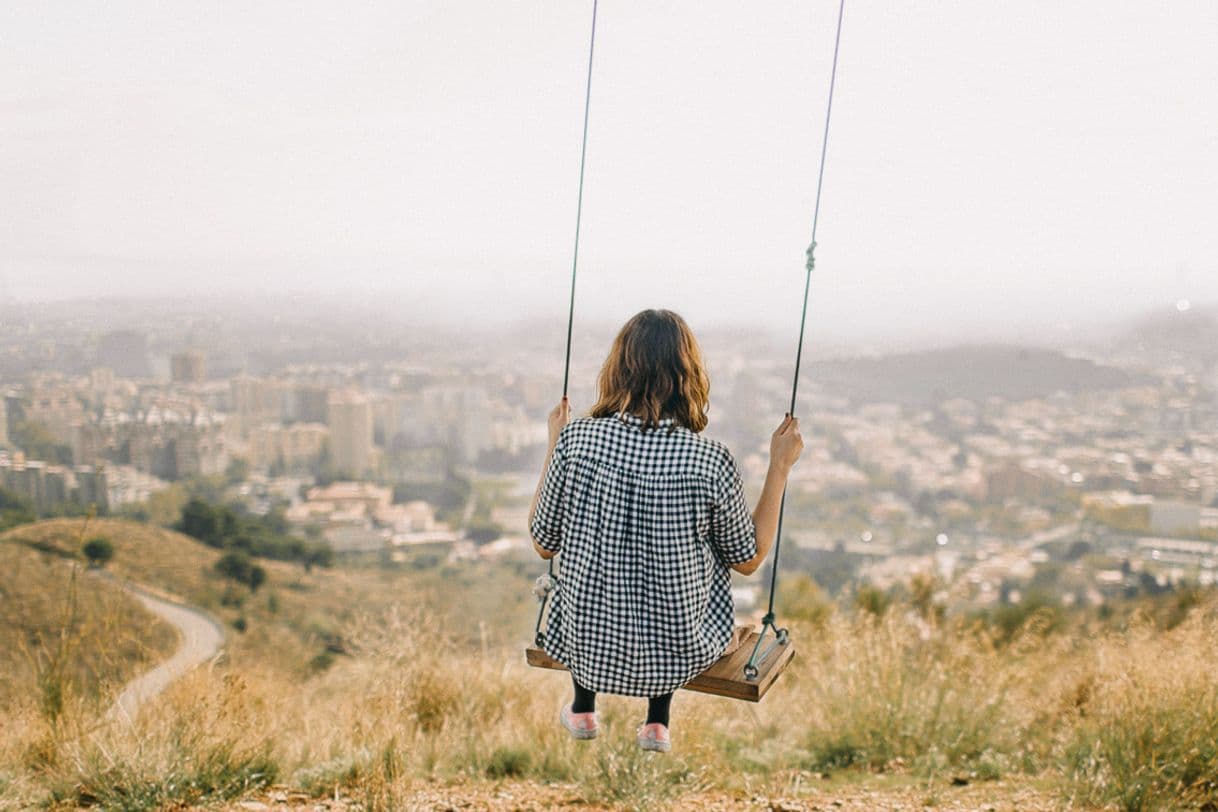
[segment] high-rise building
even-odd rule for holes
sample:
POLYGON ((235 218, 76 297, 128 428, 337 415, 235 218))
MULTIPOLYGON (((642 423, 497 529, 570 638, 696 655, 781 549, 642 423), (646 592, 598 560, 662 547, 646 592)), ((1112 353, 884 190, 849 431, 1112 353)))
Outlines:
POLYGON ((73 426, 85 418, 86 413, 83 405, 72 386, 55 380, 40 380, 27 390, 22 418, 43 425, 58 442, 66 443, 72 435, 73 426))
POLYGON ((77 485, 76 498, 79 503, 86 506, 95 505, 100 513, 105 514, 109 509, 109 498, 107 474, 104 466, 78 466, 74 469, 77 485))
POLYGON ((231 412, 236 419, 235 430, 242 436, 246 436, 253 427, 267 422, 278 423, 281 418, 281 387, 277 381, 243 375, 230 379, 230 390, 231 412))
POLYGON ((194 351, 185 351, 171 355, 171 377, 174 383, 199 384, 205 382, 205 360, 202 353, 194 351))
POLYGON ((282 389, 281 418, 286 423, 304 422, 309 423, 326 423, 326 413, 329 389, 323 386, 308 384, 293 384, 282 389))
POLYGON ((155 408, 134 415, 108 416, 77 424, 73 434, 73 458, 77 464, 95 464, 102 461, 122 465, 128 465, 159 478, 171 480, 198 475, 208 476, 223 473, 229 461, 222 420, 218 416, 202 411, 189 414, 180 414, 155 408))
POLYGON ((0 395, 0 447, 7 446, 9 443, 7 409, 5 398, 0 395))
POLYGON ((71 503, 83 506, 96 505, 100 513, 106 513, 110 505, 107 492, 105 469, 88 466, 80 466, 73 469, 37 461, 26 460, 19 452, 11 457, 0 457, 0 487, 26 499, 39 511, 53 511, 71 503))
POLYGON ((330 434, 330 462, 335 471, 351 476, 360 476, 368 472, 372 464, 373 442, 373 426, 371 406, 366 397, 355 391, 332 392, 327 404, 327 417, 330 434))
POLYGON ((251 429, 248 454, 250 462, 257 468, 287 471, 300 471, 315 463, 322 455, 329 436, 329 431, 326 426, 318 423, 297 423, 286 426, 276 423, 266 423, 251 429))

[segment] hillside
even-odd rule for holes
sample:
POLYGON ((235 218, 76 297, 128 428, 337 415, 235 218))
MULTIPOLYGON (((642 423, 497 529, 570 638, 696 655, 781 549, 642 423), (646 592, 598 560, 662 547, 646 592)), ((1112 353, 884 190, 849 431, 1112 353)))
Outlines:
MULTIPOLYGON (((123 574, 213 605, 233 631, 227 662, 189 674, 144 708, 133 727, 101 726, 85 707, 50 729, 31 710, 6 720, 6 736, 0 744, 0 808, 43 804, 145 810, 199 806, 235 808, 238 801, 287 808, 327 804, 331 809, 468 808, 541 809, 591 805, 595 808, 916 809, 928 803, 943 809, 1184 808, 1218 803, 1218 681, 1207 653, 1218 644, 1218 603, 1189 603, 1171 628, 1138 618, 1122 626, 1058 626, 1035 614, 1014 638, 997 638, 969 619, 944 619, 902 598, 878 613, 829 607, 813 590, 792 591, 781 607, 798 654, 766 700, 757 705, 682 692, 674 702, 674 753, 665 759, 638 752, 631 738, 642 708, 636 699, 601 697, 603 737, 592 743, 572 743, 554 719, 571 688, 567 675, 525 668, 521 648, 531 632, 526 565, 470 563, 455 568, 312 572, 272 562, 267 584, 256 593, 230 591, 209 568, 219 553, 179 534, 125 522, 100 522, 118 550, 112 566, 123 574)), ((3 542, 68 550, 74 522, 43 522, 5 534, 3 542)))
POLYGON ((126 680, 170 653, 177 644, 176 633, 116 586, 88 575, 78 564, 75 574, 66 558, 24 547, 0 536, 0 717, 39 700, 50 686, 58 662, 69 693, 81 700, 103 706, 126 680))
MULTIPOLYGON (((269 576, 266 584, 254 593, 225 581, 213 569, 222 552, 178 532, 117 518, 90 521, 90 534, 104 535, 112 541, 116 552, 108 569, 120 576, 165 592, 212 612, 236 633, 229 636, 228 655, 238 664, 273 668, 301 675, 310 673, 342 654, 348 646, 343 630, 370 614, 379 614, 398 604, 426 606, 463 642, 502 641, 527 626, 533 606, 528 584, 535 573, 516 567, 492 568, 472 562, 457 571, 441 567, 426 571, 391 572, 378 569, 305 570, 299 565, 260 559, 269 576)), ((55 519, 22 526, 0 535, 0 540, 59 555, 70 555, 78 543, 81 519, 55 519)))
POLYGON ((965 346, 953 348, 869 358, 847 358, 813 362, 807 366, 808 378, 820 389, 862 402, 896 402, 916 406, 931 406, 952 398, 964 398, 979 402, 991 397, 1019 400, 1046 396, 1058 391, 1073 392, 1124 387, 1135 384, 1137 380, 1127 372, 1049 350, 1004 346, 965 346))
POLYGON ((1196 308, 1183 312, 1173 309, 1145 316, 1124 329, 1117 335, 1114 344, 1117 348, 1165 358, 1186 359, 1211 363, 1218 361, 1218 308, 1201 309, 1196 308))

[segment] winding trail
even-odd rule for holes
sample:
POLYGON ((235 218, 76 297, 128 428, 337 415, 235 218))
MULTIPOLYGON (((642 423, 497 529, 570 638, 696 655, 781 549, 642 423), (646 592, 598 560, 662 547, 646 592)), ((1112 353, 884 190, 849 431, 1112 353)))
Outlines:
POLYGON ((180 636, 180 643, 173 655, 126 685, 106 715, 107 721, 133 721, 141 705, 156 696, 175 680, 199 665, 210 661, 220 653, 225 641, 224 630, 218 621, 202 609, 168 600, 138 585, 110 576, 105 576, 138 600, 150 611, 176 628, 180 636))

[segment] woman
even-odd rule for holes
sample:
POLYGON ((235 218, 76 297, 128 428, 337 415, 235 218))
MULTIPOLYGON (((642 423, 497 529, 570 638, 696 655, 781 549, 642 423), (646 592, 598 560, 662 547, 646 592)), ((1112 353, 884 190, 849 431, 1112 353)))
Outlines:
POLYGON ((759 568, 774 542, 783 487, 803 445, 796 420, 788 414, 771 438, 769 470, 755 510, 750 515, 735 459, 723 444, 700 436, 707 423, 709 384, 697 342, 682 318, 667 310, 645 310, 628 321, 617 336, 599 375, 599 399, 588 416, 571 421, 566 397, 549 415, 549 452, 529 514, 536 552, 545 560, 562 552, 560 585, 553 597, 543 648, 569 668, 574 684, 575 700, 560 711, 560 721, 576 739, 592 739, 599 733, 594 701, 598 691, 649 698, 648 715, 636 738, 646 750, 669 751, 669 711, 673 692, 716 661, 729 643, 734 623, 729 568, 749 576, 759 568))

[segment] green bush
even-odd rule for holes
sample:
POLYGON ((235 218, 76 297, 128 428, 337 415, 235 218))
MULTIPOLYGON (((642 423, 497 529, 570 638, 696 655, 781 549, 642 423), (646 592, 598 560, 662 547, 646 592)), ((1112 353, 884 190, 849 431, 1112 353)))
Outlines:
POLYGON ((92 567, 103 567, 114 557, 114 546, 107 537, 97 536, 86 541, 82 548, 82 552, 92 567))
POLYGON ((267 575, 266 570, 261 566, 253 562, 249 555, 242 551, 231 551, 220 557, 214 566, 215 571, 233 581, 248 586, 251 591, 256 591, 266 581, 267 575))
POLYGON ((174 528, 214 548, 244 552, 249 555, 277 560, 300 562, 308 571, 315 566, 327 567, 332 564, 333 554, 329 545, 322 541, 309 541, 291 534, 281 511, 273 511, 265 516, 248 515, 228 505, 215 505, 196 497, 188 501, 182 508, 180 518, 174 528))

